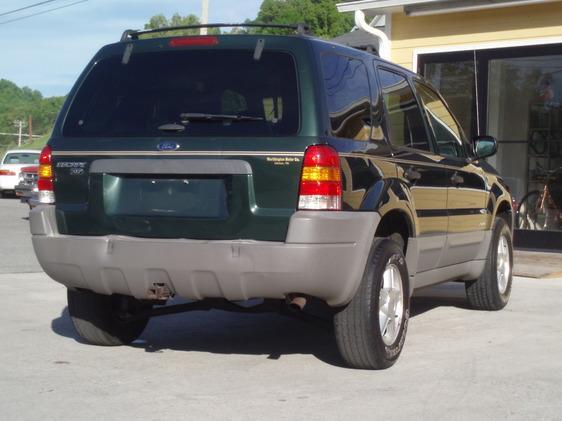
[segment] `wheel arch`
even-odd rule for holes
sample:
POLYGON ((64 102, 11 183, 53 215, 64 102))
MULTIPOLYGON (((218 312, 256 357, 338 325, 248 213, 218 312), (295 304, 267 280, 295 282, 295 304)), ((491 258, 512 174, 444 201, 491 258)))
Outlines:
POLYGON ((400 234, 404 242, 404 253, 406 253, 409 238, 415 236, 415 228, 413 219, 409 213, 401 209, 392 209, 383 214, 377 228, 375 236, 378 237, 389 237, 393 234, 400 234))
POLYGON ((511 204, 507 199, 503 199, 498 203, 496 207, 496 211, 494 217, 503 217, 508 224, 512 231, 514 227, 515 217, 513 208, 511 204))

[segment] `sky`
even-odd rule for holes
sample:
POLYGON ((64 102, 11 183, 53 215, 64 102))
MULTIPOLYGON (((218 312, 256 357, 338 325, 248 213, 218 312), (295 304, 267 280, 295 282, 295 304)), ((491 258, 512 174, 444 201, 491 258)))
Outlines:
MULTIPOLYGON (((124 29, 142 29, 151 16, 161 13, 168 17, 177 12, 183 15, 193 14, 201 16, 201 0, 84 0, 79 4, 70 5, 79 0, 52 0, 43 5, 11 14, 1 15, 4 13, 41 2, 43 0, 0 0, 0 79, 7 79, 17 84, 39 90, 45 96, 55 96, 67 94, 81 72, 92 57, 103 45, 118 41, 124 29), (12 22, 7 21, 63 6, 68 7, 32 17, 12 22)), ((254 19, 259 10, 262 0, 210 0, 209 22, 222 23, 241 23, 247 18, 254 19)))

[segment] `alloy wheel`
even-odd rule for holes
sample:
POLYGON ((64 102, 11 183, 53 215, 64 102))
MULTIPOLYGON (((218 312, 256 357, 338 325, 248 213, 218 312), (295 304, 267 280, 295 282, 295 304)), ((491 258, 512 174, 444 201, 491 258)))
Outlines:
POLYGON ((400 271, 396 265, 392 263, 388 263, 383 274, 383 280, 379 297, 379 325, 382 338, 385 345, 390 346, 394 343, 399 334, 403 318, 404 308, 403 282, 400 271))

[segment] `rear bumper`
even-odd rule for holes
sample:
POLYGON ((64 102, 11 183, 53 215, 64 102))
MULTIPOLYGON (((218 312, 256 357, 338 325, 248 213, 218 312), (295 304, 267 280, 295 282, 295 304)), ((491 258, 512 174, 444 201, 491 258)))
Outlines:
POLYGON ((214 297, 220 297, 235 301, 253 298, 284 298, 287 294, 296 293, 308 294, 323 299, 333 306, 343 305, 349 302, 359 286, 380 216, 373 212, 329 212, 299 211, 292 216, 285 243, 244 240, 228 241, 215 241, 176 239, 153 239, 119 236, 90 237, 61 235, 57 233, 54 206, 39 206, 30 212, 30 223, 34 249, 42 267, 51 278, 71 288, 83 288, 104 294, 118 293, 147 299, 149 289, 156 284, 165 283, 178 296, 197 300, 214 297))

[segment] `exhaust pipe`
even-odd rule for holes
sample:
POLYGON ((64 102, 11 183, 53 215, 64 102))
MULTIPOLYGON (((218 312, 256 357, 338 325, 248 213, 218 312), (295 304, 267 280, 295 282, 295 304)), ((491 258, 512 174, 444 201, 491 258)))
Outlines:
POLYGON ((289 306, 292 309, 296 311, 302 311, 305 307, 307 303, 307 299, 303 296, 292 296, 294 297, 290 297, 289 306))

